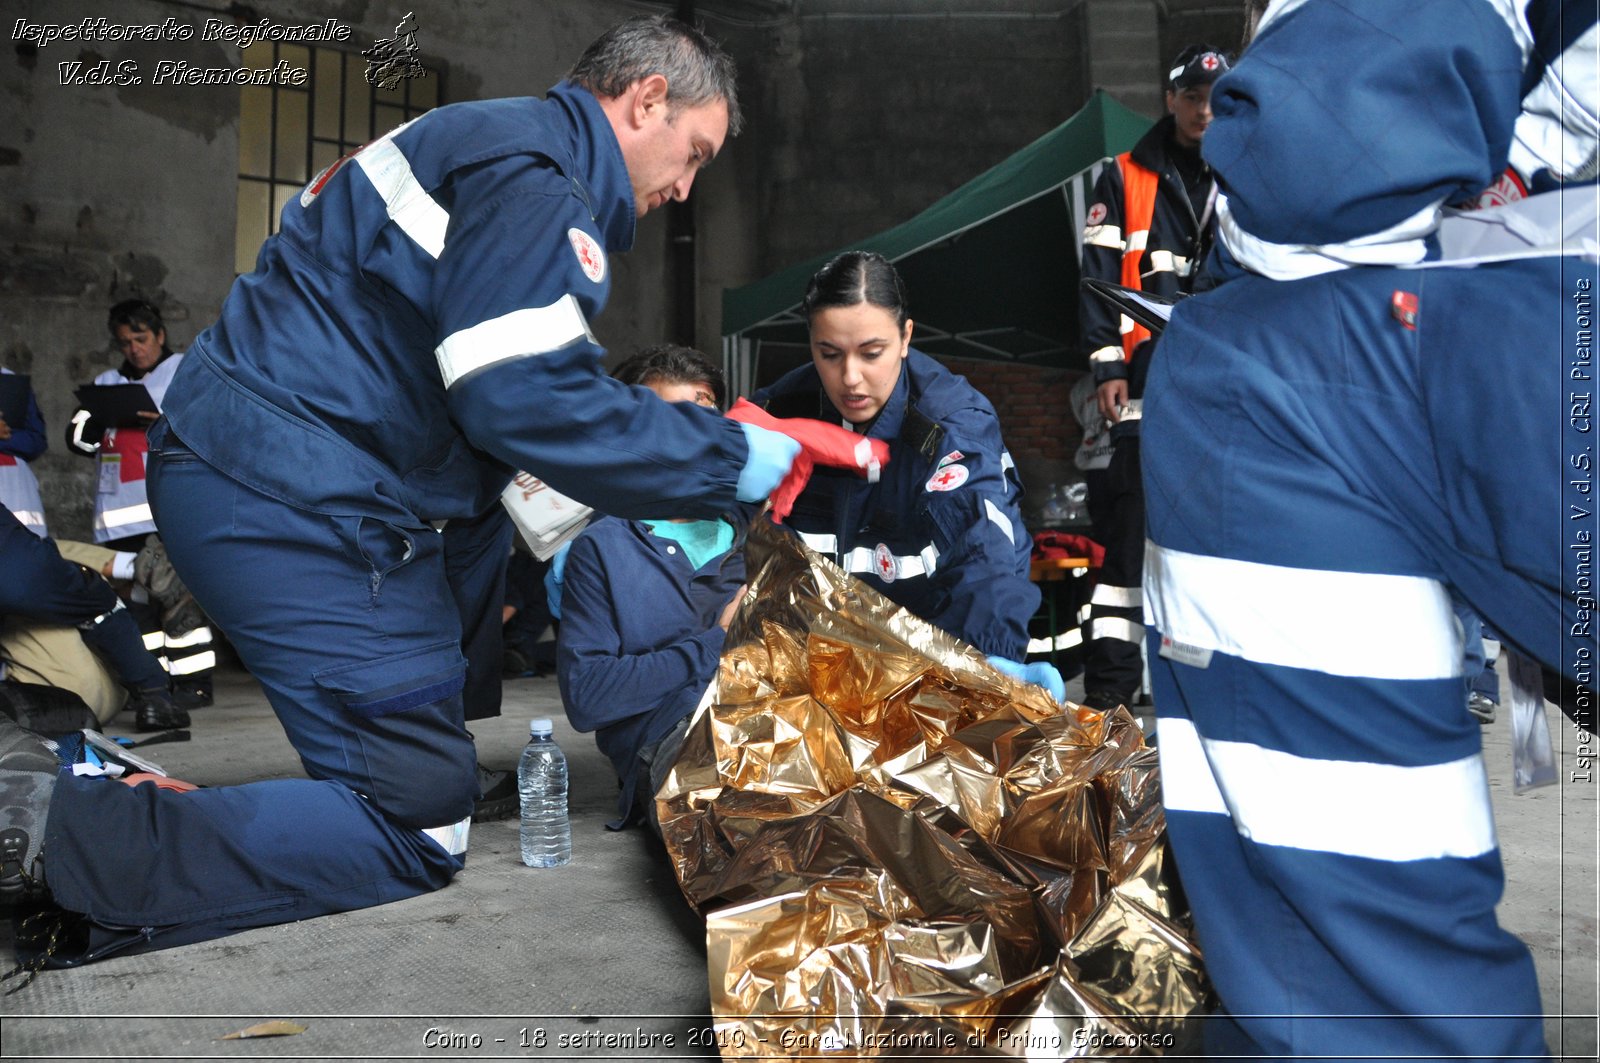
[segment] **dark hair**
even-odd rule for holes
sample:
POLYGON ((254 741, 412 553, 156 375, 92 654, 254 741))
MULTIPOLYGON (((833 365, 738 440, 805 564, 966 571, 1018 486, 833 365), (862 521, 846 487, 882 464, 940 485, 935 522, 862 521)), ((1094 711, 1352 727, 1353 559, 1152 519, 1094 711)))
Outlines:
POLYGON ((612 376, 623 383, 647 386, 657 381, 669 384, 694 384, 703 382, 710 385, 718 408, 722 408, 726 398, 726 385, 723 371, 701 352, 692 348, 670 344, 660 344, 641 349, 622 363, 613 371, 612 376))
POLYGON ((153 333, 163 332, 164 325, 160 310, 150 302, 139 299, 130 299, 115 304, 109 311, 107 323, 108 331, 114 335, 117 327, 125 326, 133 330, 147 330, 153 333))
POLYGON ((833 258, 817 271, 810 280, 802 305, 802 311, 808 321, 816 311, 826 308, 857 305, 864 302, 888 311, 895 316, 897 327, 903 331, 908 319, 908 301, 904 282, 891 262, 878 252, 856 250, 845 252, 833 258))
POLYGON ((670 113, 684 106, 695 107, 723 100, 728 107, 728 136, 738 135, 743 123, 737 96, 736 68, 733 59, 702 31, 668 15, 637 15, 613 26, 592 43, 567 74, 567 79, 602 98, 617 97, 641 79, 660 73, 667 81, 670 113))

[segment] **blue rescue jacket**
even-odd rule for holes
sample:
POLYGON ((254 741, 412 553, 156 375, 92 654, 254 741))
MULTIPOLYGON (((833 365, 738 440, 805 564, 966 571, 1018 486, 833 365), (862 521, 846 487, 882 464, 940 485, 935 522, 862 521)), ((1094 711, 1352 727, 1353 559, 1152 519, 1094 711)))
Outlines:
MULTIPOLYGON (((850 472, 817 467, 788 522, 807 543, 909 611, 991 654, 1022 661, 1028 644, 1027 624, 1040 602, 1040 592, 1029 580, 1031 540, 1020 516, 1021 484, 1001 437, 999 422, 990 402, 963 378, 912 348, 889 400, 866 434, 889 442, 891 457, 876 485, 850 472)), ((814 366, 796 368, 753 398, 777 417, 803 416, 839 423, 839 415, 827 398, 814 366)))
POLYGON ((611 278, 607 254, 631 247, 636 219, 630 179, 610 124, 592 94, 564 81, 547 96, 455 104, 424 114, 320 172, 283 211, 280 232, 263 243, 254 272, 237 279, 217 322, 196 339, 163 407, 168 428, 207 462, 243 484, 305 510, 376 517, 403 525, 475 515, 493 503, 517 467, 533 473, 564 493, 612 513, 636 516, 713 516, 731 507, 747 448, 740 426, 690 404, 671 404, 607 378, 588 322, 604 307, 611 278))
POLYGON ((656 536, 641 522, 606 518, 592 524, 572 542, 566 563, 558 654, 558 679, 567 716, 577 731, 595 731, 597 747, 612 760, 622 786, 617 827, 629 818, 639 778, 639 749, 662 738, 681 719, 693 711, 716 673, 726 634, 717 619, 746 577, 743 550, 735 549, 695 571, 682 548, 669 539, 656 536))

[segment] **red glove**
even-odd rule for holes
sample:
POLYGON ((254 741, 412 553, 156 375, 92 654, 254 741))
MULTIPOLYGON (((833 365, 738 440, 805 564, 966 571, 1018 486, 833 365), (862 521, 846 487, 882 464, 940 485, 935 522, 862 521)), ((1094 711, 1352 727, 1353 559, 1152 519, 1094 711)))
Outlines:
POLYGON ((887 442, 862 436, 836 425, 808 418, 777 418, 741 397, 726 414, 731 419, 788 435, 800 443, 802 448, 789 473, 771 495, 772 515, 775 523, 782 523, 792 510, 795 501, 806 485, 815 464, 854 469, 871 482, 877 482, 881 466, 889 461, 889 447, 887 442))

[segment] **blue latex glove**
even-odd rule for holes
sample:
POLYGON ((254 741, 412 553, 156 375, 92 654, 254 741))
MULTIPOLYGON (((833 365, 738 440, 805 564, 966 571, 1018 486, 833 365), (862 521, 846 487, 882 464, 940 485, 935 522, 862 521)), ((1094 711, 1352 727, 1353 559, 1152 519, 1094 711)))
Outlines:
POLYGON ((570 541, 561 545, 551 559, 543 581, 547 596, 547 607, 553 620, 559 620, 561 615, 561 599, 564 577, 564 567, 570 545, 570 541))
POLYGON ((1042 687, 1058 702, 1065 702, 1065 691, 1064 682, 1058 670, 1047 662, 1036 662, 1027 664, 996 656, 988 656, 988 663, 998 670, 1021 681, 1042 687))
POLYGON ((741 423, 749 449, 749 456, 739 476, 736 487, 737 498, 744 502, 762 502, 780 485, 800 451, 800 444, 789 436, 753 425, 741 423))

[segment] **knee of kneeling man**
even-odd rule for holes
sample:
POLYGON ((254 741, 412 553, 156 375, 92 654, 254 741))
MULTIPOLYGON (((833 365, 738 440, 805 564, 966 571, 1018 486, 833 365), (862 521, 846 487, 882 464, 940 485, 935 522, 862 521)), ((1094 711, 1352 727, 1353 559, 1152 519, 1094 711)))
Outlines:
POLYGON ((456 823, 470 815, 479 791, 475 758, 463 765, 438 763, 418 772, 404 792, 388 794, 381 804, 385 815, 391 822, 410 828, 425 829, 456 823))

